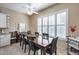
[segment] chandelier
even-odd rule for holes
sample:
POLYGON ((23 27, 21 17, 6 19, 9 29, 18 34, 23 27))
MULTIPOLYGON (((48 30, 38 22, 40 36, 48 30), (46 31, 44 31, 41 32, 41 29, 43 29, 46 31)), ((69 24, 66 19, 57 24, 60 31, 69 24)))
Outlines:
POLYGON ((28 3, 27 6, 27 14, 30 15, 34 14, 38 14, 39 13, 35 11, 35 7, 34 6, 33 8, 31 3, 28 3))

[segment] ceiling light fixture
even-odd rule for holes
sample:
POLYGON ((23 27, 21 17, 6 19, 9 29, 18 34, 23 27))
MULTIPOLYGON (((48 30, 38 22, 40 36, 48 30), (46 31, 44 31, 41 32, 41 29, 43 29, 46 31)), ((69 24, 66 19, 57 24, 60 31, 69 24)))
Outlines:
POLYGON ((34 6, 33 8, 31 3, 28 3, 28 8, 27 6, 28 9, 27 14, 30 15, 34 14, 38 14, 39 13, 35 11, 35 7, 34 6))

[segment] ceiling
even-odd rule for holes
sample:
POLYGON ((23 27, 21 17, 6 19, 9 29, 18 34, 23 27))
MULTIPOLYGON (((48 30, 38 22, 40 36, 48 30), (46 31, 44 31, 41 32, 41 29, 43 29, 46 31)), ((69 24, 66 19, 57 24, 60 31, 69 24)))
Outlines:
MULTIPOLYGON (((28 7, 28 3, 0 3, 0 7, 8 8, 9 9, 17 11, 22 13, 26 13, 27 14, 28 7)), ((35 11, 39 11, 48 7, 56 3, 31 3, 31 7, 34 8, 35 11)))

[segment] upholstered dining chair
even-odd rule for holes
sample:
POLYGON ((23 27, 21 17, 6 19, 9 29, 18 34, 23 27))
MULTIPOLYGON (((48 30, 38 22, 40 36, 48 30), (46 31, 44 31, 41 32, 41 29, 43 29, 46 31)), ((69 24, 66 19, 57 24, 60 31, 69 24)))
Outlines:
POLYGON ((50 44, 45 47, 46 53, 50 54, 51 56, 54 52, 56 56, 57 52, 57 43, 58 37, 57 37, 55 38, 54 38, 50 44))
POLYGON ((36 53, 36 50, 37 52, 40 48, 36 46, 35 45, 32 41, 29 43, 29 50, 28 55, 30 55, 30 51, 33 51, 33 55, 37 54, 36 53))
POLYGON ((38 42, 39 34, 39 32, 35 32, 36 38, 37 43, 38 42))
POLYGON ((23 40, 22 43, 22 50, 23 48, 24 47, 24 52, 26 52, 26 46, 30 43, 27 42, 27 38, 26 40, 24 33, 22 36, 23 36, 22 39, 23 40), (24 46, 25 45, 25 48, 24 46))
POLYGON ((20 46, 22 46, 22 34, 20 32, 19 36, 20 42, 20 46))
POLYGON ((37 32, 35 32, 36 37, 38 38, 39 37, 39 33, 37 32))

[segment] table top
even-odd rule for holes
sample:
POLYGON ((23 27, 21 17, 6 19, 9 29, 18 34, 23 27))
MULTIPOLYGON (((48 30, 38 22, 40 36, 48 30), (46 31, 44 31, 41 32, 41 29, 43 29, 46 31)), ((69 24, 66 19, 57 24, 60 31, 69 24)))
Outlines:
MULTIPOLYGON (((42 42, 37 42, 37 39, 39 41, 39 39, 35 36, 37 35, 32 34, 28 34, 30 35, 26 35, 28 36, 24 38, 30 37, 28 38, 33 38, 31 40, 37 47, 42 48, 46 47, 49 43, 47 43, 43 41, 43 44, 42 42)), ((42 38, 41 37, 41 39, 42 39, 42 38)))
POLYGON ((44 47, 48 45, 48 43, 42 42, 44 43, 40 42, 32 41, 35 43, 40 45, 44 47))
MULTIPOLYGON (((44 47, 48 45, 48 43, 43 42, 43 45, 42 42, 38 42, 35 40, 39 38, 35 38, 37 37, 33 34, 30 34, 26 36, 34 39, 33 42, 34 43, 36 44, 44 47)), ((41 37, 41 39, 42 39, 42 38, 41 37)))

